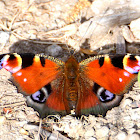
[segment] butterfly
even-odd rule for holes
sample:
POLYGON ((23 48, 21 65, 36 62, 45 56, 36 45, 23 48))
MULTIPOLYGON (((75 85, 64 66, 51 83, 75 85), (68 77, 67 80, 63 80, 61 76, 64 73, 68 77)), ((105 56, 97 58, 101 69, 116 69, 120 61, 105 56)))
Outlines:
POLYGON ((27 104, 32 107, 39 112, 41 118, 43 118, 50 114, 58 114, 62 115, 71 114, 76 116, 93 114, 96 115, 105 115, 107 111, 113 107, 118 106, 123 97, 123 94, 127 92, 132 86, 137 79, 138 73, 140 70, 140 57, 135 55, 130 54, 120 55, 101 55, 93 57, 88 58, 79 63, 77 61, 73 55, 65 62, 59 60, 54 57, 36 54, 28 53, 20 54, 15 53, 11 54, 0 54, 0 69, 4 68, 12 74, 12 78, 13 82, 17 87, 19 92, 23 93, 27 98, 27 104))

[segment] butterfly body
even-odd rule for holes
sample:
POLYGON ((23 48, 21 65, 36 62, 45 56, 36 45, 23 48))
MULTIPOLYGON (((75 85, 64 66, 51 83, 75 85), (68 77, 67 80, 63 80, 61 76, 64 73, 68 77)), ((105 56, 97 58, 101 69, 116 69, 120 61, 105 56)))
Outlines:
POLYGON ((78 99, 78 88, 79 84, 78 86, 79 69, 78 62, 74 59, 75 58, 71 56, 65 64, 64 75, 65 79, 64 77, 65 81, 64 85, 65 89, 64 87, 64 93, 66 97, 66 103, 67 103, 69 107, 67 111, 69 113, 71 113, 72 110, 76 111, 75 110, 77 105, 78 99))
POLYGON ((20 92, 27 96, 27 103, 36 110, 37 110, 42 118, 50 114, 57 114, 64 115, 68 114, 79 115, 85 114, 84 115, 92 114, 99 115, 97 114, 105 115, 106 111, 111 108, 118 105, 122 99, 124 93, 127 92, 136 80, 137 78, 137 74, 140 69, 140 57, 138 56, 128 54, 124 55, 111 56, 105 55, 94 57, 89 58, 82 61, 83 62, 78 63, 76 59, 72 55, 65 63, 53 57, 49 56, 29 54, 18 54, 6 54, 0 55, 0 68, 4 68, 9 71, 12 75, 14 84, 15 84, 20 92))

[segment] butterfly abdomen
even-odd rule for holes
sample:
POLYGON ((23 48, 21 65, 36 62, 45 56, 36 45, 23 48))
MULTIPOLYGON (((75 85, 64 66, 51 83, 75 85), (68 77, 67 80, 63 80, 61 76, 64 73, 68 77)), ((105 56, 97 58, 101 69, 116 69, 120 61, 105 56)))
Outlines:
POLYGON ((69 107, 69 112, 67 113, 70 113, 73 109, 75 113, 75 110, 77 105, 78 99, 78 69, 79 71, 78 63, 72 55, 68 60, 65 65, 65 80, 66 78, 65 87, 65 92, 69 107))

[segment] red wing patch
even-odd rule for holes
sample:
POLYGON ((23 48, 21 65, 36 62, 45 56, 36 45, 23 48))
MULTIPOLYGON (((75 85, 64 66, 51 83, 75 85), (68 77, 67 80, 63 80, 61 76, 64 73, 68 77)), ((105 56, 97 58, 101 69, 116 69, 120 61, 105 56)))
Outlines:
MULTIPOLYGON (((105 56, 103 65, 101 66, 98 59, 90 62, 86 65, 85 72, 85 74, 87 77, 95 82, 106 89, 115 94, 121 94, 127 91, 129 86, 130 88, 132 84, 137 78, 137 74, 135 76, 135 72, 136 72, 133 67, 131 67, 130 63, 133 63, 134 63, 134 60, 128 59, 127 60, 129 63, 126 63, 129 64, 129 68, 133 69, 132 74, 126 67, 128 65, 125 65, 125 68, 121 68, 113 65, 110 58, 105 56)), ((140 58, 137 60, 135 60, 135 68, 136 66, 137 68, 137 73, 140 70, 140 58)), ((126 59, 126 56, 123 58, 126 59)), ((122 63, 123 65, 123 62, 122 63)))

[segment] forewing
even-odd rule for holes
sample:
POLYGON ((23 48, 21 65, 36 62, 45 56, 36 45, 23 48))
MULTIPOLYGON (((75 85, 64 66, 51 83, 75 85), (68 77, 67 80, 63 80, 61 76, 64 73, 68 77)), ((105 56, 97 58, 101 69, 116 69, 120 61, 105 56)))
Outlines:
POLYGON ((86 77, 92 80, 98 84, 111 92, 115 94, 122 94, 128 91, 133 84, 137 79, 137 75, 140 69, 140 57, 128 54, 126 55, 119 55, 111 57, 107 56, 102 56, 98 58, 96 57, 90 58, 80 63, 81 71, 86 77))

